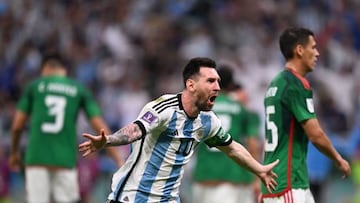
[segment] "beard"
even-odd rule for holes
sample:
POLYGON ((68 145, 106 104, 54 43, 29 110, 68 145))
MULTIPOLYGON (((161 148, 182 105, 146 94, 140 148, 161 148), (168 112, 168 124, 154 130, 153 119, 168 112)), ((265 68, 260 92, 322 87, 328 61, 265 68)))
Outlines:
POLYGON ((199 101, 195 103, 195 104, 199 110, 200 111, 211 111, 213 106, 208 104, 208 103, 207 101, 201 102, 199 101))

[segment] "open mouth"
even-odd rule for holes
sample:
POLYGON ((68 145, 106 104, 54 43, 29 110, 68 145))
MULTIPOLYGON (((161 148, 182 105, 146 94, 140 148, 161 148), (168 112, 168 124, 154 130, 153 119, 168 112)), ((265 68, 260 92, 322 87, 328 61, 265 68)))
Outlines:
POLYGON ((209 103, 214 104, 217 97, 218 96, 211 96, 209 99, 209 103))
POLYGON ((216 98, 216 96, 213 96, 208 99, 212 102, 215 102, 216 98))

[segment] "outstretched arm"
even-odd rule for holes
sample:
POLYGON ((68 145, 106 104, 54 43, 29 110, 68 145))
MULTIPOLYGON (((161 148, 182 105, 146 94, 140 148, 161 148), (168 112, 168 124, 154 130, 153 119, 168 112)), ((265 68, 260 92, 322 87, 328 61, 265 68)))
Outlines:
MULTIPOLYGON (((102 129, 104 132, 104 134, 110 134, 111 132, 109 128, 106 124, 104 120, 99 116, 94 116, 96 117, 93 117, 89 120, 90 124, 95 131, 96 132, 102 134, 102 129)), ((105 149, 107 150, 106 151, 107 155, 111 157, 116 163, 119 167, 123 165, 124 161, 119 152, 117 149, 118 148, 110 147, 105 149)))
POLYGON ((135 123, 131 123, 120 129, 116 132, 113 134, 109 135, 105 135, 105 134, 104 130, 102 130, 100 135, 92 135, 87 133, 83 133, 83 136, 89 140, 84 142, 79 145, 79 152, 83 152, 83 156, 87 156, 89 154, 106 146, 114 146, 125 145, 133 142, 139 139, 143 136, 142 130, 140 129, 139 125, 135 123))
POLYGON ((269 192, 272 192, 275 188, 277 184, 274 178, 278 176, 271 170, 277 165, 279 161, 278 159, 274 162, 267 165, 263 165, 259 163, 256 159, 254 159, 248 151, 240 144, 234 141, 232 141, 232 143, 226 146, 218 146, 218 148, 226 154, 241 166, 244 167, 252 172, 260 178, 266 187, 269 192))

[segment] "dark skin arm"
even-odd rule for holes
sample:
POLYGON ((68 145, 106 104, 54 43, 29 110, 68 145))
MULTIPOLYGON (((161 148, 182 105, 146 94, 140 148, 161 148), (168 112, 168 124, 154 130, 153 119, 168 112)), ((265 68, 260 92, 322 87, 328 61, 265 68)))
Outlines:
POLYGON ((28 118, 27 114, 21 111, 16 111, 12 124, 11 131, 11 148, 9 158, 9 163, 10 169, 14 171, 18 171, 20 170, 21 162, 21 158, 19 149, 20 145, 21 135, 25 125, 28 118))

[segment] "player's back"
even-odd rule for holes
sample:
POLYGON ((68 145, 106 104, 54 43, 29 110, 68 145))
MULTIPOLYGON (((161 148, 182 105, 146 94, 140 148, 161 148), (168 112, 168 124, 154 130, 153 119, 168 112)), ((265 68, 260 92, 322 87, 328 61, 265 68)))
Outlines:
POLYGON ((60 76, 45 76, 29 84, 18 104, 18 109, 30 115, 30 132, 26 155, 26 164, 31 165, 45 165, 61 167, 75 167, 76 161, 77 147, 76 130, 77 116, 82 107, 89 117, 96 115, 100 113, 98 108, 94 102, 90 93, 83 86, 72 80, 66 77, 60 76))
MULTIPOLYGON (((301 126, 301 121, 315 117, 315 114, 304 111, 305 107, 310 108, 312 100, 312 92, 305 78, 299 76, 288 70, 284 70, 275 77, 269 86, 266 93, 264 102, 266 117, 266 138, 264 164, 280 159, 279 165, 275 166, 274 171, 280 176, 277 180, 278 184, 274 193, 279 193, 292 188, 308 188, 308 179, 306 162, 306 158, 308 138, 301 126)), ((263 187, 263 191, 266 195, 267 192, 263 187)))

